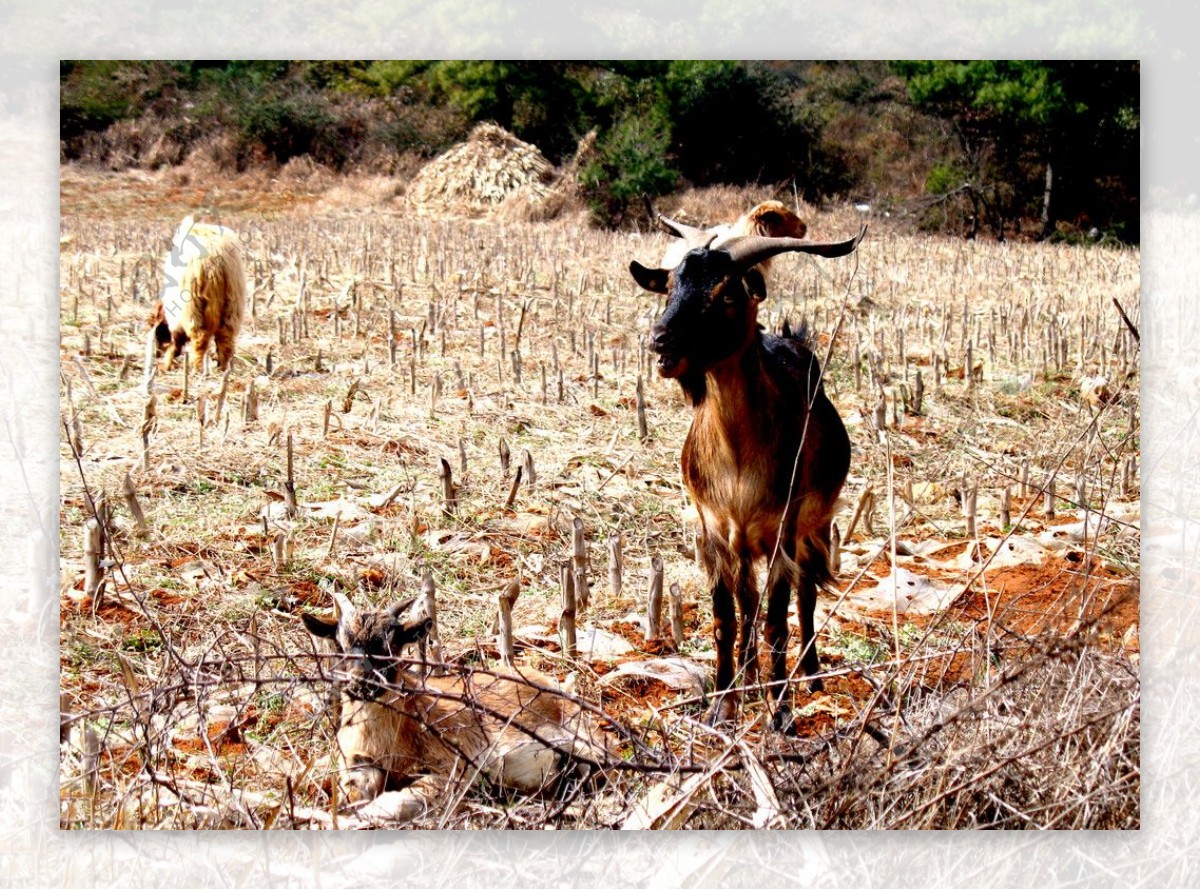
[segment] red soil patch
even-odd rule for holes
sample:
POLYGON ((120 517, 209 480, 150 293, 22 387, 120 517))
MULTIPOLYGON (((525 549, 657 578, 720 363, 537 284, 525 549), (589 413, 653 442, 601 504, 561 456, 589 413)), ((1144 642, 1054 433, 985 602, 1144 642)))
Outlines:
POLYGON ((328 597, 313 581, 305 579, 293 579, 289 584, 290 591, 300 602, 306 605, 323 608, 327 605, 328 597))
MULTIPOLYGON (((95 612, 101 620, 107 623, 117 623, 127 626, 131 626, 144 621, 144 616, 109 598, 102 598, 99 609, 95 612)), ((60 598, 60 609, 63 614, 74 613, 91 614, 93 607, 92 597, 86 596, 80 599, 65 595, 60 598)), ((77 585, 77 589, 82 589, 82 581, 77 585)))
POLYGON ((172 606, 182 604, 191 598, 175 591, 162 588, 155 588, 149 591, 149 595, 159 604, 163 606, 172 606))
POLYGON ((1102 564, 1085 565, 1086 557, 1080 553, 1061 557, 1051 557, 1039 565, 1017 566, 986 572, 986 584, 978 583, 954 604, 952 614, 1001 626, 1025 635, 1034 635, 1048 631, 1069 632, 1083 622, 1095 621, 1101 630, 1122 637, 1139 619, 1139 586, 1135 579, 1123 576, 1102 564))

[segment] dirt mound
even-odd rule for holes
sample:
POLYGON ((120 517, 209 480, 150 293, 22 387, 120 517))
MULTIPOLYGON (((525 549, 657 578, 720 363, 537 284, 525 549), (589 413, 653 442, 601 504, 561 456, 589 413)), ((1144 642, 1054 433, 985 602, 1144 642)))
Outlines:
POLYGON ((511 200, 526 205, 538 204, 551 196, 557 175, 555 167, 532 145, 524 142, 497 125, 483 122, 474 129, 467 140, 429 163, 416 176, 407 190, 407 200, 414 205, 433 210, 476 214, 491 211, 511 200))

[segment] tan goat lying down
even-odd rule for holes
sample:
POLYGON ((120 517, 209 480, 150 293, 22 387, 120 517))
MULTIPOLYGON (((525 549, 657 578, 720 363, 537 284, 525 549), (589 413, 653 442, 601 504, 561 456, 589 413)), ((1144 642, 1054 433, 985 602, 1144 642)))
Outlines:
POLYGON ((224 226, 196 223, 189 215, 181 224, 174 236, 171 250, 164 262, 164 286, 161 298, 155 305, 151 321, 163 370, 170 370, 176 356, 190 341, 191 367, 198 371, 211 342, 215 343, 218 370, 226 371, 234 354, 236 340, 242 321, 247 288, 240 247, 236 233, 224 226))
POLYGON ((380 611, 360 612, 338 593, 339 620, 334 622, 305 613, 303 620, 311 635, 333 641, 340 655, 333 675, 342 682, 342 720, 337 738, 345 770, 338 781, 347 800, 374 800, 389 786, 415 779, 403 790, 404 800, 390 808, 393 818, 413 819, 439 800, 450 787, 482 777, 499 786, 523 794, 549 793, 574 772, 586 774, 589 765, 605 762, 609 753, 602 734, 580 707, 561 694, 555 681, 532 668, 423 678, 401 666, 398 657, 405 646, 423 639, 431 630, 429 618, 403 619, 412 599, 380 611))

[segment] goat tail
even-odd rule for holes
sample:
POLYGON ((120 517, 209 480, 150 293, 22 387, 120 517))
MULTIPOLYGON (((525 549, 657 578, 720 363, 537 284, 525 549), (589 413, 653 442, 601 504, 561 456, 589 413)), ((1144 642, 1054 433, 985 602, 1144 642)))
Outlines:
POLYGON ((828 536, 811 535, 799 538, 795 545, 795 557, 786 552, 786 548, 782 548, 774 555, 769 565, 767 585, 769 589, 778 580, 786 579, 790 586, 797 589, 803 584, 810 584, 819 589, 828 585, 833 581, 833 574, 831 569, 828 536))

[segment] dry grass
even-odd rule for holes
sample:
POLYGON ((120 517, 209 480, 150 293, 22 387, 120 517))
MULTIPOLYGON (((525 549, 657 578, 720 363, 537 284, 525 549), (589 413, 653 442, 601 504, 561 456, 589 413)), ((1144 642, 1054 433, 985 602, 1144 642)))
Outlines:
MULTIPOLYGON (((219 379, 175 372, 154 381, 154 418, 143 454, 142 319, 158 285, 159 258, 189 196, 178 183, 138 182, 140 201, 122 203, 126 180, 64 177, 62 276, 62 681, 75 741, 62 749, 63 827, 329 827, 361 824, 330 800, 328 684, 297 614, 329 608, 335 586, 366 604, 416 591, 425 570, 436 580, 444 654, 462 670, 494 663, 496 596, 518 576, 518 660, 574 682, 575 694, 610 718, 622 760, 605 766, 600 789, 547 800, 510 800, 482 786, 415 823, 421 827, 716 827, 1109 828, 1139 825, 1138 532, 1138 354, 1110 299, 1138 318, 1137 253, 908 237, 876 220, 856 259, 777 262, 767 326, 805 317, 828 361, 830 392, 848 423, 855 448, 842 532, 862 491, 874 491, 876 515, 845 542, 837 587, 818 609, 827 694, 797 699, 801 736, 788 740, 762 732, 764 706, 752 696, 735 731, 717 734, 697 723, 704 702, 652 680, 604 680, 620 664, 664 654, 670 646, 643 643, 638 625, 652 556, 684 591, 686 636, 680 654, 703 667, 712 656, 709 609, 691 549, 676 461, 690 414, 673 387, 651 374, 640 342, 658 305, 628 281, 627 264, 661 255, 663 237, 596 233, 571 224, 420 219, 392 209, 383 184, 373 213, 277 186, 207 192, 221 220, 242 234, 255 298, 222 403, 219 379), (594 601, 582 622, 633 645, 628 654, 565 658, 558 640, 559 561, 570 556, 573 518, 586 526, 594 601), (958 595, 930 613, 881 611, 860 598, 896 565, 958 595), (100 603, 83 594, 81 530, 100 491, 113 506, 111 564, 100 603), (619 598, 608 589, 604 543, 614 531, 624 537, 626 583, 619 598), (1079 400, 1082 376, 1106 375, 1114 397, 1094 410, 1079 400), (1047 549, 1030 565, 1001 564, 1006 541, 1031 539, 1047 549), (980 494, 974 542, 955 498, 964 480, 980 494), (128 472, 151 532, 140 537, 120 495, 128 472), (280 512, 290 435, 299 515, 280 512), (634 404, 638 374, 645 380, 651 436, 639 442, 634 404), (505 509, 514 471, 528 451, 537 474, 505 509), (440 460, 452 466, 458 506, 443 510, 440 460), (1012 485, 1011 527, 998 526, 996 496, 1012 485), (1045 517, 1041 492, 1054 474, 1058 516, 1045 517), (911 404, 917 369, 926 384, 921 413, 911 404), (964 376, 968 341, 983 378, 964 376), (244 414, 251 382, 259 402, 257 420, 244 414), (503 439, 513 458, 506 474, 496 454, 503 439)), ((681 205, 700 222, 718 222, 767 194, 689 196, 681 205)), ((835 237, 858 228, 853 209, 808 210, 813 238, 835 237)))

